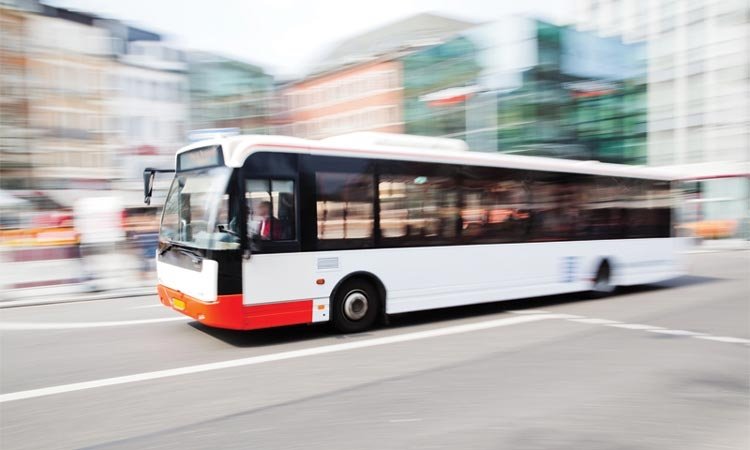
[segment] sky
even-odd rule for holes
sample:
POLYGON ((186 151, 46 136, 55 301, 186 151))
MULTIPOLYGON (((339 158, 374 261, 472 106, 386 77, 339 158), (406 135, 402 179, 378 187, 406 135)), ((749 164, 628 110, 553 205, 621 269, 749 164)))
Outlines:
POLYGON ((263 66, 267 71, 282 79, 299 77, 333 45, 346 38, 417 13, 431 12, 469 21, 485 22, 510 14, 525 14, 562 23, 569 22, 574 14, 575 0, 379 0, 372 1, 350 0, 83 0, 46 0, 48 4, 87 12, 124 21, 130 24, 163 34, 170 43, 185 49, 210 51, 263 66))

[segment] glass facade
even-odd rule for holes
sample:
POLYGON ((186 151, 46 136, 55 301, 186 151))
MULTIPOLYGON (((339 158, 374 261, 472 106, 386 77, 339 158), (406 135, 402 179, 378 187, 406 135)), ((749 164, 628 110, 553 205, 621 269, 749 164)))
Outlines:
POLYGON ((536 22, 536 38, 537 64, 523 71, 521 87, 498 95, 498 121, 497 150, 524 154, 594 160, 630 164, 644 164, 646 160, 646 91, 645 68, 641 59, 643 50, 641 45, 626 45, 613 38, 605 38, 542 22, 536 22))
POLYGON ((406 133, 466 139, 474 150, 504 152, 643 165, 646 161, 646 90, 644 49, 641 44, 626 45, 614 38, 606 38, 539 21, 528 21, 521 26, 512 27, 499 23, 439 45, 413 53, 403 58, 406 133), (450 98, 450 88, 470 88, 465 95, 450 98), (442 94, 446 92, 443 101, 426 101, 425 96, 442 94))
POLYGON ((262 134, 267 132, 267 119, 270 114, 270 102, 274 86, 273 78, 258 67, 206 53, 192 53, 190 57, 189 73, 191 116, 191 129, 216 128, 237 128, 244 133, 258 133, 262 134))
POLYGON ((403 69, 404 109, 405 133, 410 134, 433 136, 463 136, 466 128, 466 112, 463 102, 433 106, 422 97, 448 88, 468 86, 475 84, 481 70, 477 57, 477 50, 475 44, 467 38, 462 36, 439 45, 409 54, 402 59, 403 69))

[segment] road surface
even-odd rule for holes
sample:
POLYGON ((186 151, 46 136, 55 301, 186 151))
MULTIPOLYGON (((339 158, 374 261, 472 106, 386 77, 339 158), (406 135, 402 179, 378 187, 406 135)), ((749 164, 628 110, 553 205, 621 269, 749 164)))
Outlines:
POLYGON ((395 316, 389 326, 360 335, 335 335, 325 326, 306 326, 250 332, 211 331, 160 306, 155 296, 5 309, 0 310, 0 447, 4 449, 85 448, 120 449, 179 448, 304 449, 750 449, 750 251, 731 251, 688 255, 689 275, 659 285, 626 289, 613 296, 593 301, 580 294, 481 305, 395 316))

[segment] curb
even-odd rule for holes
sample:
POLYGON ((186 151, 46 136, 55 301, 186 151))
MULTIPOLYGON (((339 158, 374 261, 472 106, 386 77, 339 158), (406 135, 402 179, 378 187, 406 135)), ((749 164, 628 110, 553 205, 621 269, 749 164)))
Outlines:
POLYGON ((724 243, 720 242, 705 243, 706 242, 693 246, 687 253, 705 253, 722 252, 743 251, 750 250, 750 242, 728 242, 724 243))
POLYGON ((0 301, 0 309, 19 307, 48 305, 53 304, 74 303, 91 301, 117 299, 153 295, 157 294, 155 285, 150 287, 137 288, 104 292, 100 293, 61 297, 48 298, 40 297, 21 300, 16 300, 0 301))

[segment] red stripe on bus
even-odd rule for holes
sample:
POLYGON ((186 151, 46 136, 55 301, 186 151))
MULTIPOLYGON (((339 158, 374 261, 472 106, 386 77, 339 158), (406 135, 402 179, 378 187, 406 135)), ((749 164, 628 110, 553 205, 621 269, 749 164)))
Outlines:
POLYGON ((244 306, 246 321, 249 329, 263 328, 306 323, 312 322, 312 316, 313 302, 311 298, 310 300, 305 300, 257 305, 244 306))
POLYGON ((243 294, 219 295, 216 302, 203 302, 176 290, 159 285, 158 290, 162 304, 193 318, 206 325, 219 328, 242 330, 248 330, 308 323, 312 322, 313 300, 308 299, 253 305, 243 305, 243 294), (180 307, 175 306, 175 300, 181 302, 180 307))

